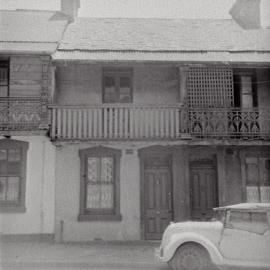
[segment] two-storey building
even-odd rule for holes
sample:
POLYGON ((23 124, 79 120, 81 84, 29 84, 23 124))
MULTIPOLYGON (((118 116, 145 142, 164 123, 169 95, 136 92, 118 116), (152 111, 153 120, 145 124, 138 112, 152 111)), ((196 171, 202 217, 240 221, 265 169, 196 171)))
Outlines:
POLYGON ((54 69, 51 63, 51 55, 55 50, 69 19, 65 14, 59 12, 49 11, 19 10, 0 10, 0 17, 0 232, 3 237, 9 236, 30 235, 45 237, 54 233, 55 185, 55 150, 49 139, 48 134, 50 123, 48 108, 54 88, 54 69))
MULTIPOLYGON (((126 240, 159 239, 164 229, 170 221, 201 220, 212 218, 212 207, 248 201, 270 201, 270 30, 258 28, 257 17, 244 29, 232 20, 197 19, 110 19, 78 18, 68 25, 70 18, 59 11, 1 11, 0 40, 0 226, 2 235, 55 235, 56 241, 126 240)), ((62 7, 67 14, 75 16, 79 1, 63 0, 62 7)))
POLYGON ((53 58, 56 69, 56 78, 54 99, 51 107, 52 123, 50 134, 53 143, 56 147, 56 201, 55 232, 57 241, 123 240, 160 239, 162 232, 170 221, 201 220, 212 218, 212 207, 246 201, 270 201, 270 108, 270 31, 261 29, 245 30, 232 20, 206 19, 109 19, 77 18, 67 29, 53 58))

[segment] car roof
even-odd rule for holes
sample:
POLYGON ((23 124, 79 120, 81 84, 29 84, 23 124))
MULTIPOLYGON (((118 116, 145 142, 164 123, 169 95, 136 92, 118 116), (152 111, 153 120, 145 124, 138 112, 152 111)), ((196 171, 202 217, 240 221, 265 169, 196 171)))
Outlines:
POLYGON ((241 203, 233 205, 225 206, 214 208, 214 210, 224 210, 228 209, 241 210, 270 210, 270 203, 241 203))

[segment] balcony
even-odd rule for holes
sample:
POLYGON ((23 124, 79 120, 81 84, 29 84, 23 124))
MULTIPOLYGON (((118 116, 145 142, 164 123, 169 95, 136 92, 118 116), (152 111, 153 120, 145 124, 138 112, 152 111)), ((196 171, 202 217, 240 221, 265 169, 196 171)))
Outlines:
POLYGON ((120 139, 134 140, 155 139, 178 139, 185 130, 181 130, 183 123, 184 112, 180 106, 176 104, 177 105, 107 105, 85 106, 81 107, 77 106, 52 106, 52 124, 51 135, 52 139, 59 139, 63 140, 78 139, 82 140, 87 139, 111 139, 115 140, 120 139))
POLYGON ((27 131, 31 132, 36 130, 48 128, 48 124, 46 104, 43 104, 40 97, 0 97, 0 130, 1 134, 6 134, 12 131, 27 131))
POLYGON ((194 137, 210 138, 237 139, 270 139, 270 109, 262 108, 253 108, 249 109, 245 108, 213 108, 209 109, 189 109, 188 113, 189 125, 189 133, 194 137))
POLYGON ((52 140, 158 140, 173 140, 199 138, 234 139, 270 139, 270 110, 246 109, 235 108, 229 109, 225 108, 205 109, 188 109, 177 104, 173 105, 103 105, 89 106, 59 105, 51 106, 52 119, 51 136, 52 140))

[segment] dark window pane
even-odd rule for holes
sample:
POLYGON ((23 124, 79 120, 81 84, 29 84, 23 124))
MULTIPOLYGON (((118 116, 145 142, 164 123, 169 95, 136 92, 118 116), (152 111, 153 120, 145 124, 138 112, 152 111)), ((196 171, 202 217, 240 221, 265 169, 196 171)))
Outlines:
POLYGON ((4 160, 7 160, 7 150, 5 149, 0 149, 0 162, 4 160))
POLYGON ((111 76, 105 76, 104 79, 104 84, 105 88, 114 88, 115 86, 115 78, 111 76))
POLYGON ((6 175, 7 173, 7 160, 6 159, 2 159, 1 161, 0 159, 0 175, 6 175))
POLYGON ((20 149, 9 149, 8 157, 8 161, 11 162, 17 162, 21 160, 21 153, 20 149))
POLYGON ((116 85, 115 78, 110 76, 105 76, 104 81, 104 102, 107 103, 112 103, 117 101, 116 85))
POLYGON ((120 102, 131 102, 131 81, 129 77, 120 77, 120 81, 119 98, 120 102))
POLYGON ((6 182, 7 184, 7 178, 5 177, 0 177, 0 201, 5 201, 6 199, 6 191, 7 187, 6 182))
POLYGON ((131 86, 131 82, 130 77, 120 77, 120 87, 123 88, 130 88, 131 86))
POLYGON ((8 163, 7 173, 10 175, 20 175, 21 171, 21 163, 19 162, 8 162, 7 165, 8 163))
POLYGON ((3 85, 5 86, 8 85, 8 68, 0 67, 0 86, 4 86, 3 85))

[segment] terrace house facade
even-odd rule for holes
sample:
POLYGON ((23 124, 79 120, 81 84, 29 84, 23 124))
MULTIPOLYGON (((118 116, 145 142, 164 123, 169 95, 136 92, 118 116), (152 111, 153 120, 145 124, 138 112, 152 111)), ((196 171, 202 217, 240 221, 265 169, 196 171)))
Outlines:
POLYGON ((248 201, 270 202, 270 29, 243 29, 234 20, 192 19, 177 20, 169 19, 106 19, 76 18, 69 24, 71 17, 75 15, 79 1, 62 1, 70 18, 60 12, 38 11, 1 11, 0 48, 0 226, 2 235, 54 235, 56 241, 129 240, 159 240, 169 221, 206 220, 212 217, 212 207, 248 201))
POLYGON ((53 11, 15 10, 0 10, 0 17, 0 237, 24 235, 23 237, 30 236, 46 237, 54 235, 54 216, 55 202, 54 197, 55 179, 54 174, 55 168, 54 164, 55 150, 49 139, 48 134, 50 123, 48 105, 51 101, 52 94, 54 87, 54 68, 51 63, 51 55, 55 50, 64 30, 68 23, 68 17, 62 13, 53 11))
POLYGON ((270 31, 261 29, 245 30, 232 20, 196 19, 175 20, 171 19, 109 19, 77 18, 67 29, 53 57, 56 73, 55 93, 50 107, 52 118, 50 136, 56 148, 56 198, 55 235, 57 241, 123 240, 160 239, 164 229, 170 221, 203 220, 212 218, 212 207, 247 201, 270 201, 270 195, 270 54, 270 31))

